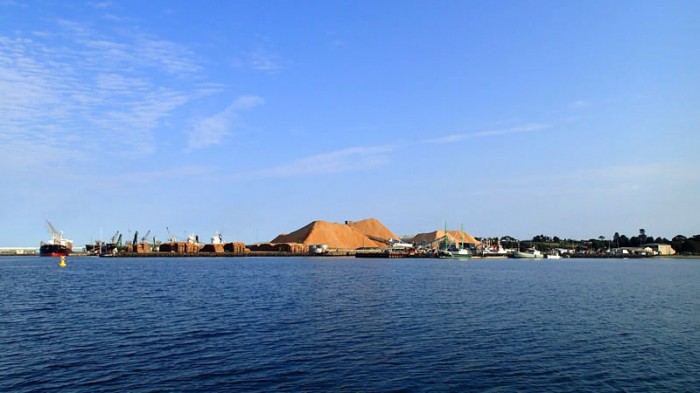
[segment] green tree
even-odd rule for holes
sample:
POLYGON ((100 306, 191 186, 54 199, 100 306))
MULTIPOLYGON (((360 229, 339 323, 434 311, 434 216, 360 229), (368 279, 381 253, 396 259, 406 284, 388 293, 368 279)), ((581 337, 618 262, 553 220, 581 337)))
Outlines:
POLYGON ((630 246, 630 242, 629 237, 628 239, 626 235, 621 235, 619 239, 619 243, 620 247, 628 247, 630 246))

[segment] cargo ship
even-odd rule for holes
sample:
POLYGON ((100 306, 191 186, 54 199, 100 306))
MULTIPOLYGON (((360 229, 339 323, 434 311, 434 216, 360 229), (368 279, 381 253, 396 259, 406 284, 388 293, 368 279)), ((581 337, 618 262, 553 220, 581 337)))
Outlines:
POLYGON ((63 237, 63 233, 56 231, 52 224, 47 220, 47 223, 52 236, 51 240, 44 242, 40 242, 39 256, 65 256, 69 255, 72 251, 72 240, 64 239, 63 237))

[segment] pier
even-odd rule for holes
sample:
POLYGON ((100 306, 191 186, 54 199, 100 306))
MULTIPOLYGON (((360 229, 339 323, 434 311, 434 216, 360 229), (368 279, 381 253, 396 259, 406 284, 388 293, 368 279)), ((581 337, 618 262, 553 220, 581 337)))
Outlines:
POLYGON ((26 255, 30 256, 34 255, 38 255, 38 247, 0 247, 0 256, 17 256, 26 255))
POLYGON ((114 254, 108 254, 98 255, 102 258, 165 258, 188 257, 215 257, 220 258, 233 257, 237 258, 246 257, 306 257, 310 256, 317 257, 339 257, 344 256, 351 257, 355 256, 355 250, 331 250, 323 254, 307 253, 298 253, 282 251, 258 251, 236 252, 225 252, 221 253, 213 252, 174 253, 166 252, 153 252, 147 253, 125 252, 121 252, 114 254))

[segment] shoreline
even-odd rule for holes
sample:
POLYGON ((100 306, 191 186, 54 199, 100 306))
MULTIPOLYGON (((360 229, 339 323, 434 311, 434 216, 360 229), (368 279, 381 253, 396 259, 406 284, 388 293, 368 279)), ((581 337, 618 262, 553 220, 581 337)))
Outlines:
MULTIPOLYGON (((186 253, 125 253, 98 255, 83 253, 73 253, 68 255, 69 258, 124 258, 231 258, 286 257, 309 257, 318 258, 341 257, 368 259, 440 259, 432 256, 422 255, 411 255, 376 253, 361 254, 353 250, 337 250, 322 254, 311 254, 271 251, 251 251, 243 253, 234 253, 228 252, 220 253, 208 252, 186 253)), ((573 255, 569 257, 558 259, 536 258, 514 258, 510 256, 489 256, 473 255, 472 257, 461 259, 465 261, 472 260, 489 260, 520 259, 524 261, 541 260, 560 262, 564 262, 568 259, 691 259, 700 259, 700 255, 678 255, 632 256, 586 255, 573 255)), ((39 253, 31 254, 0 254, 0 260, 4 257, 39 257, 39 253)))

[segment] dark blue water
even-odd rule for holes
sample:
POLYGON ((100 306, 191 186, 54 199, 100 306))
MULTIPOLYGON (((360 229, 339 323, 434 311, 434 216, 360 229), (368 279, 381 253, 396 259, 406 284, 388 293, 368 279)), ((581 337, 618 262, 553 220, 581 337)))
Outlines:
POLYGON ((0 257, 0 392, 61 391, 70 392, 255 391, 699 391, 700 387, 700 260, 613 260, 515 261, 374 260, 321 258, 107 259, 68 257, 68 268, 60 269, 56 258, 0 257))

